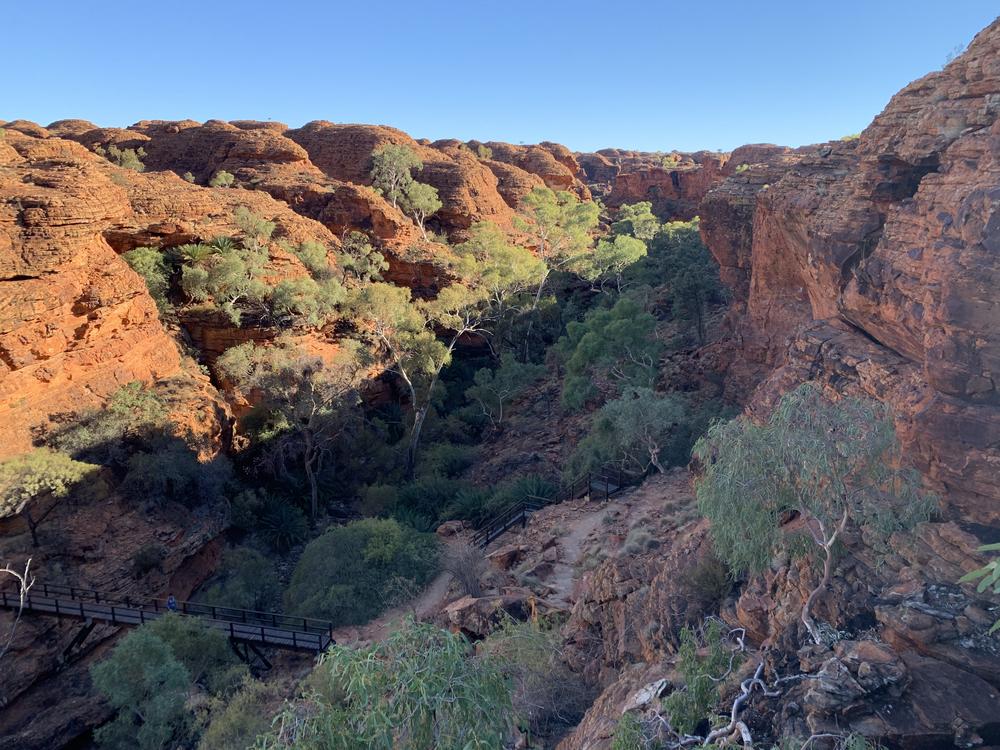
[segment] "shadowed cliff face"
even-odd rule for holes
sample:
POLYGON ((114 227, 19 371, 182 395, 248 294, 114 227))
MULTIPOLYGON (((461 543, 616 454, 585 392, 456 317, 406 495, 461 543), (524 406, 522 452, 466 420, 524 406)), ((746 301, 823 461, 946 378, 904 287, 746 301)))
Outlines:
POLYGON ((840 392, 859 391, 890 402, 897 412, 901 434, 915 461, 948 497, 953 509, 984 522, 1000 521, 1000 394, 996 376, 1000 362, 1000 179, 1000 21, 983 31, 958 60, 904 88, 856 141, 828 143, 796 156, 780 155, 732 177, 708 193, 701 206, 703 234, 743 312, 734 322, 745 360, 731 373, 734 381, 762 381, 750 406, 761 411, 784 391, 805 379, 819 379, 840 392))

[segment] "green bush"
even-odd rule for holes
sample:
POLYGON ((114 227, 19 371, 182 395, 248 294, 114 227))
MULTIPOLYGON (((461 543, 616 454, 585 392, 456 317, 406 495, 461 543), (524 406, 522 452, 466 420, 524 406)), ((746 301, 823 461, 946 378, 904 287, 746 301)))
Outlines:
POLYGON ((217 581, 208 588, 197 599, 206 603, 256 611, 273 611, 279 603, 281 593, 279 583, 275 575, 275 563, 251 547, 239 547, 225 551, 220 569, 216 577, 217 581))
POLYGON ((634 713, 625 713, 616 725, 612 737, 611 750, 647 750, 649 744, 646 739, 641 722, 634 713))
POLYGON ((261 514, 257 531, 258 536, 273 550, 282 553, 287 551, 304 540, 308 532, 308 521, 305 513, 299 508, 277 499, 271 499, 266 505, 261 514))
POLYGON ((211 187, 230 188, 234 183, 235 179, 234 175, 224 170, 220 170, 213 175, 208 184, 211 187))
POLYGON ((468 483, 442 476, 431 475, 422 477, 398 487, 395 501, 389 512, 391 516, 422 530, 430 531, 436 528, 442 521, 447 520, 446 510, 454 501, 459 492, 468 488, 468 483))
POLYGON ((735 657, 723 646, 721 627, 717 620, 711 620, 706 627, 703 642, 699 642, 697 634, 689 628, 681 629, 677 668, 683 679, 683 687, 675 690, 663 700, 663 706, 674 729, 680 734, 692 734, 707 725, 712 725, 715 717, 713 711, 721 699, 717 681, 726 673, 732 659, 736 663, 735 657))
POLYGON ((274 686, 245 676, 238 690, 228 699, 219 701, 212 707, 211 718, 198 744, 198 750, 243 750, 252 746, 259 736, 265 734, 271 727, 270 707, 279 702, 281 697, 278 689, 274 686))
POLYGON ((90 669, 94 685, 116 712, 115 719, 95 730, 94 739, 99 747, 114 750, 160 750, 188 733, 185 703, 191 680, 189 673, 173 653, 169 645, 144 626, 128 633, 118 642, 109 656, 90 669))
POLYGON ((364 623, 376 616, 389 604, 384 595, 384 589, 396 578, 415 587, 428 583, 437 570, 437 541, 434 535, 417 532, 391 519, 363 519, 328 531, 307 545, 295 570, 285 597, 286 609, 293 614, 331 619, 336 625, 364 623))
POLYGON ((425 448, 421 455, 418 467, 418 473, 425 476, 436 476, 452 478, 460 474, 473 464, 477 455, 477 449, 472 446, 442 442, 429 445, 425 448))
POLYGON ((160 312, 165 313, 172 309, 168 299, 170 271, 165 260, 164 252, 150 247, 139 247, 122 254, 124 258, 136 273, 142 277, 160 312))
POLYGON ((147 156, 145 150, 141 147, 134 149, 129 148, 121 149, 116 145, 112 144, 105 149, 99 146, 95 149, 95 153, 106 158, 113 163, 122 168, 129 169, 138 172, 144 172, 145 166, 141 160, 147 156))
POLYGON ((498 659, 475 653, 473 647, 463 636, 409 619, 383 642, 359 650, 337 645, 324 656, 311 681, 322 686, 309 699, 289 706, 274 720, 274 729, 255 746, 259 750, 347 750, 359 747, 360 737, 367 748, 406 748, 410 750, 492 750, 506 746, 515 724, 509 682, 498 659))
POLYGON ((167 554, 166 550, 162 545, 156 544, 146 545, 139 549, 132 558, 133 568, 133 577, 140 578, 154 570, 162 570, 162 564, 167 554))
POLYGON ((230 692, 247 671, 246 666, 238 660, 230 647, 225 633, 202 622, 196 618, 169 613, 142 627, 168 645, 172 654, 184 667, 191 681, 204 687, 210 694, 219 695, 230 692))

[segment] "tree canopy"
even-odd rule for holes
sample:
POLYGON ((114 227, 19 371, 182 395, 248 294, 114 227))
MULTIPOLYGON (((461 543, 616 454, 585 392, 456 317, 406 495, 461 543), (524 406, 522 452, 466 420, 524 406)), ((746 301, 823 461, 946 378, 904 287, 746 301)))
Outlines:
POLYGON ((704 471, 696 486, 700 510, 713 522, 711 531, 716 553, 737 573, 756 574, 766 569, 778 548, 800 553, 811 548, 823 554, 825 576, 803 607, 802 620, 811 636, 819 643, 818 630, 810 615, 810 605, 831 576, 834 547, 849 524, 864 528, 873 543, 928 518, 934 500, 921 492, 916 472, 904 468, 890 413, 886 405, 858 398, 827 399, 816 384, 806 383, 783 396, 766 423, 757 424, 744 417, 712 426, 693 451, 704 471), (801 536, 813 545, 794 545, 781 527, 781 519, 788 513, 796 513, 802 520, 801 536))

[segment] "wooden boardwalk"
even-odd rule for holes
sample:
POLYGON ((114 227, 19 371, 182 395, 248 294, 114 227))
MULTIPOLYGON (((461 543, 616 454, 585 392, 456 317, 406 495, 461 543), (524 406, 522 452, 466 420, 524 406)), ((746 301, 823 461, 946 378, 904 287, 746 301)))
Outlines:
MULTIPOLYGON (((333 626, 331 622, 192 602, 175 602, 176 613, 183 616, 197 617, 200 622, 226 633, 233 642, 301 651, 322 652, 334 643, 332 636, 333 626)), ((137 599, 71 587, 38 583, 30 589, 24 603, 24 612, 73 618, 90 622, 104 622, 116 625, 135 626, 158 619, 171 611, 165 599, 137 599)), ((5 591, 0 593, 0 608, 18 609, 20 600, 16 593, 5 591)))

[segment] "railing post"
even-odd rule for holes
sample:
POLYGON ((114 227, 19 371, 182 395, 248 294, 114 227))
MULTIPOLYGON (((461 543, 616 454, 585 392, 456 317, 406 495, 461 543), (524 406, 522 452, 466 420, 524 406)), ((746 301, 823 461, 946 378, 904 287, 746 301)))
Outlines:
POLYGON ((60 616, 59 606, 59 602, 58 598, 54 598, 55 608, 55 612, 57 616, 60 616))
POLYGON ((211 608, 211 614, 213 619, 217 619, 216 614, 216 607, 213 605, 211 608))
POLYGON ((234 638, 235 637, 234 630, 234 623, 230 621, 229 626, 230 634, 230 638, 234 638))
POLYGON ((293 629, 292 634, 292 642, 293 648, 297 648, 296 637, 296 633, 293 629))
POLYGON ((116 618, 115 607, 114 605, 111 605, 110 610, 112 624, 117 622, 116 618))

